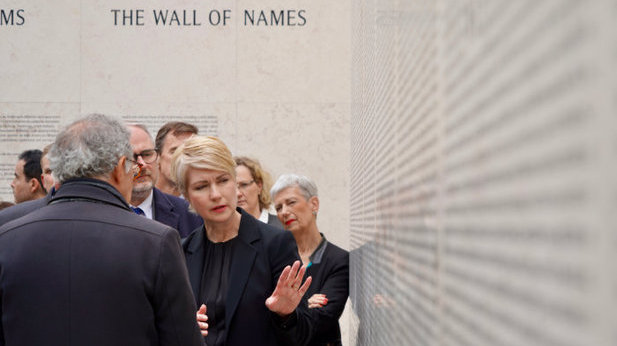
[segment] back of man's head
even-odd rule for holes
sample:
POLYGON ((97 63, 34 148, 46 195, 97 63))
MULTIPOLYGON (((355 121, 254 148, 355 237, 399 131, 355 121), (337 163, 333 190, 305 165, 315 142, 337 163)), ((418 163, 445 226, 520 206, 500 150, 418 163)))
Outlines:
POLYGON ((19 155, 18 159, 24 161, 24 174, 27 180, 33 179, 40 180, 41 172, 41 168, 40 161, 42 154, 41 150, 35 149, 33 150, 27 150, 23 152, 19 155))
POLYGON ((76 121, 68 126, 58 134, 48 156, 50 163, 50 167, 56 177, 61 183, 70 179, 81 178, 95 178, 108 177, 117 165, 121 156, 132 157, 132 150, 129 141, 130 134, 124 125, 117 120, 107 116, 98 114, 92 114, 76 121))

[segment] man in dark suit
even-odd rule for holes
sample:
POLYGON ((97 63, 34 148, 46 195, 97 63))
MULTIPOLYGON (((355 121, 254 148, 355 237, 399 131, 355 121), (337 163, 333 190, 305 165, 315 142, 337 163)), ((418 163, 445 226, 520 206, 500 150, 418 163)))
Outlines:
POLYGON ((198 134, 198 128, 194 125, 189 123, 177 121, 172 121, 163 125, 157 132, 155 140, 155 148, 159 156, 159 177, 156 183, 156 188, 165 193, 179 197, 181 193, 173 179, 170 171, 172 155, 179 146, 187 139, 193 135, 198 134))
POLYGON ((159 175, 159 158, 151 137, 145 126, 141 125, 128 125, 131 135, 130 140, 133 150, 133 158, 139 165, 141 170, 138 178, 134 180, 131 201, 131 205, 137 213, 165 224, 176 229, 182 238, 186 237, 195 229, 203 224, 203 220, 197 215, 188 211, 188 203, 183 199, 172 195, 166 194, 154 187, 159 175))
POLYGON ((21 218, 9 222, 0 228, 0 345, 204 345, 195 320, 196 307, 191 291, 178 234, 171 228, 133 214, 126 200, 130 198, 133 176, 139 167, 127 158, 132 155, 128 132, 122 123, 101 115, 93 115, 74 122, 59 134, 50 153, 50 165, 63 186, 52 196, 48 205, 21 218))
POLYGON ((50 193, 42 198, 34 200, 23 202, 10 207, 0 211, 0 226, 1 226, 8 222, 16 219, 30 213, 43 207, 48 203, 51 198, 52 193, 50 193))
POLYGON ((41 181, 48 193, 44 197, 20 203, 4 210, 0 210, 0 226, 9 221, 11 221, 41 208, 47 204, 59 186, 54 180, 49 167, 49 162, 47 155, 51 144, 44 149, 40 159, 41 175, 41 181), (48 186, 44 186, 47 182, 48 186))
POLYGON ((41 168, 40 161, 42 153, 39 149, 35 149, 33 150, 26 150, 19 155, 15 168, 14 174, 14 178, 10 185, 13 192, 15 203, 21 203, 27 201, 39 199, 44 197, 46 193, 41 181, 41 168))

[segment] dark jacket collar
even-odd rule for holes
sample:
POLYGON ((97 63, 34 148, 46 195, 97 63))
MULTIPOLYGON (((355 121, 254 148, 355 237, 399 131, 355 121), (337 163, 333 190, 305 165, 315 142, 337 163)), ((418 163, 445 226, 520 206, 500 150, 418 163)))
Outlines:
POLYGON ((309 257, 310 263, 313 264, 320 264, 327 246, 328 242, 324 234, 320 233, 322 237, 322 239, 318 246, 314 251, 309 257))
MULTIPOLYGON (((260 239, 260 235, 257 229, 259 226, 259 221, 246 212, 241 208, 237 207, 236 210, 241 213, 241 221, 239 227, 238 236, 244 243, 249 244, 253 243, 255 241, 260 239)), ((200 231, 194 232, 185 240, 187 253, 192 254, 202 250, 205 234, 205 226, 203 226, 200 231)))
POLYGON ((61 188, 57 190, 51 198, 49 204, 52 204, 71 201, 82 200, 98 203, 102 203, 118 207, 124 209, 131 211, 129 205, 125 200, 121 194, 110 184, 104 181, 90 178, 80 178, 78 179, 71 179, 62 183, 61 188))
POLYGON ((168 198, 166 194, 156 188, 153 188, 153 208, 154 219, 160 222, 164 223, 173 227, 178 228, 179 215, 174 211, 174 206, 168 198))
MULTIPOLYGON (((230 270, 231 275, 227 297, 225 316, 226 324, 229 325, 244 291, 250 275, 257 253, 254 243, 261 239, 259 229, 261 222, 257 220, 240 208, 236 208, 241 214, 241 220, 238 233, 238 240, 235 244, 234 257, 230 270)), ((204 254, 203 249, 204 238, 206 235, 205 226, 199 231, 193 232, 190 236, 186 238, 183 244, 185 250, 190 282, 198 304, 199 304, 199 290, 203 267, 204 254)))

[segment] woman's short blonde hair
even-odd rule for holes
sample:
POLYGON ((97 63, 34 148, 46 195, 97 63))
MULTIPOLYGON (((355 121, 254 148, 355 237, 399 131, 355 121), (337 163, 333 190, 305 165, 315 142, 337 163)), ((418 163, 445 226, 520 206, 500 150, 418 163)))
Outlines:
POLYGON ((263 170, 258 160, 242 156, 233 158, 235 159, 236 166, 245 166, 249 171, 252 177, 256 184, 262 184, 261 190, 259 194, 259 204, 260 210, 268 210, 272 202, 272 200, 269 191, 272 185, 272 179, 270 175, 267 171, 263 170))
POLYGON ((235 162, 230 151, 223 141, 216 137, 208 136, 196 136, 189 137, 182 145, 177 148, 172 157, 171 170, 171 176, 181 192, 187 197, 186 175, 189 167, 200 169, 207 169, 221 171, 228 173, 235 179, 235 162))

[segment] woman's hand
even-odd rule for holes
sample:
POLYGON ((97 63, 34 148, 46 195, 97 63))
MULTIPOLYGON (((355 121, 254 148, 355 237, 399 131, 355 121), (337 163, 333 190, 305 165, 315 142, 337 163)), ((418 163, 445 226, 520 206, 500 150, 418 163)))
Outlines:
POLYGON ((206 310, 207 308, 205 304, 202 304, 196 314, 197 323, 200 329, 201 335, 203 336, 207 336, 208 334, 208 323, 206 323, 208 319, 207 315, 206 314, 206 310))
POLYGON ((300 261, 295 261, 292 267, 286 265, 280 276, 275 289, 271 296, 266 301, 266 305, 268 309, 282 317, 285 317, 293 313, 300 302, 303 296, 309 288, 312 278, 308 277, 302 286, 301 283, 307 266, 300 267, 300 261))
POLYGON ((328 300, 325 294, 316 293, 308 299, 308 307, 311 308, 320 308, 328 304, 328 300))

